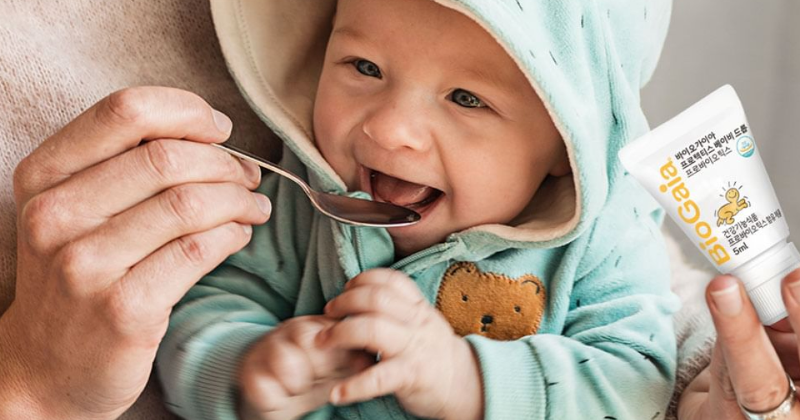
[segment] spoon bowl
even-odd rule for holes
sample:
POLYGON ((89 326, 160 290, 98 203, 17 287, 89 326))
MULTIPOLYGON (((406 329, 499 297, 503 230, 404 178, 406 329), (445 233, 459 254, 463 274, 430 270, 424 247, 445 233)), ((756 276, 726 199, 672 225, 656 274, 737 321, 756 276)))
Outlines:
POLYGON ((290 179, 298 185, 308 197, 315 208, 323 214, 335 220, 352 225, 374 227, 395 227, 408 226, 416 223, 422 218, 418 213, 410 209, 392 204, 332 194, 314 190, 301 178, 295 174, 277 165, 234 146, 219 144, 211 144, 219 149, 290 179))

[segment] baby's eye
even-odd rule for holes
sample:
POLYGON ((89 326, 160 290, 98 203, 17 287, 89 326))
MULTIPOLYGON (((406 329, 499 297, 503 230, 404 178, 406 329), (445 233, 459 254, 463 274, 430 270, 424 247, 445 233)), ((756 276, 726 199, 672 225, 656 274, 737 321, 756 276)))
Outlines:
POLYGON ((463 107, 470 108, 483 108, 487 106, 482 100, 470 92, 462 89, 455 89, 450 96, 450 100, 463 107))
POLYGON ((380 79, 383 78, 379 67, 374 63, 370 61, 362 59, 358 59, 353 62, 353 64, 357 70, 362 74, 380 79))

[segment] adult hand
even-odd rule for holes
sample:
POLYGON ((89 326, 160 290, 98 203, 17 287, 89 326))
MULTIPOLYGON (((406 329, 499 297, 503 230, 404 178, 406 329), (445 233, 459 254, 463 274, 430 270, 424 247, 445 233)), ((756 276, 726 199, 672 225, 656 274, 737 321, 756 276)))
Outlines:
POLYGON ((326 404, 332 388, 339 380, 362 371, 372 364, 373 360, 366 352, 332 349, 322 349, 313 342, 319 331, 336 322, 322 315, 309 315, 290 319, 283 322, 266 335, 249 350, 240 368, 239 381, 242 395, 240 412, 245 420, 289 420, 297 418, 326 404))
MULTIPOLYGON (((789 313, 788 319, 770 327, 763 327, 740 282, 732 276, 721 276, 714 279, 707 288, 706 298, 718 335, 710 365, 704 372, 693 381, 684 393, 679 404, 679 418, 684 420, 747 419, 740 408, 740 404, 752 412, 769 411, 779 406, 789 394, 788 374, 796 379, 798 362, 797 334, 792 331, 800 331, 800 268, 785 277, 782 287, 783 299, 789 313)), ((795 403, 789 415, 781 418, 800 419, 800 403, 795 403)))
POLYGON ((380 362, 361 373, 345 379, 331 391, 331 402, 340 405, 363 401, 392 393, 405 409, 416 416, 445 419, 481 419, 483 414, 482 381, 477 359, 468 343, 457 335, 441 313, 429 304, 413 281, 401 272, 387 269, 373 269, 360 274, 347 282, 344 292, 330 301, 325 308, 325 315, 340 321, 327 327, 318 334, 317 343, 325 348, 352 349, 363 349, 380 355, 380 362))
POLYGON ((249 241, 252 225, 267 221, 270 203, 264 196, 250 193, 260 182, 259 170, 203 143, 223 142, 230 133, 232 122, 193 93, 167 88, 143 87, 120 90, 98 102, 46 141, 20 163, 13 177, 18 218, 16 298, 0 320, 0 368, 3 384, 0 390, 0 418, 115 419, 133 403, 146 385, 158 345, 166 330, 172 305, 202 276, 249 241))

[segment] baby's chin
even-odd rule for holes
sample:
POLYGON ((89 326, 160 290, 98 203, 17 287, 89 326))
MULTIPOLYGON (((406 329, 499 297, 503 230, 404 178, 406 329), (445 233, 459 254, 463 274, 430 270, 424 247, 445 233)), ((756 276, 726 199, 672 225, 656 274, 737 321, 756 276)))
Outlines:
POLYGON ((409 228, 418 226, 408 226, 410 227, 389 228, 388 231, 394 243, 396 260, 398 260, 443 242, 446 238, 448 234, 438 234, 429 230, 420 230, 419 234, 409 231, 409 228))

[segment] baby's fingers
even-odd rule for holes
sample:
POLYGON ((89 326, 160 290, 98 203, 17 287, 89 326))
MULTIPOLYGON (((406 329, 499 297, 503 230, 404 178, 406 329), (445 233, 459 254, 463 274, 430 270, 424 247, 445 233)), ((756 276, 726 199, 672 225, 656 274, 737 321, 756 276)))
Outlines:
POLYGON ((413 337, 413 330, 386 317, 366 315, 361 315, 347 318, 321 331, 316 338, 316 344, 322 348, 334 348, 346 350, 364 350, 375 354, 379 353, 384 357, 393 358, 406 350, 413 337))
POLYGON ((240 387, 243 400, 242 409, 244 411, 256 413, 266 413, 277 412, 285 409, 288 404, 290 397, 283 386, 273 377, 254 374, 250 374, 246 371, 240 376, 240 387))
POLYGON ((385 286, 369 284, 349 289, 329 302, 324 309, 325 315, 332 318, 338 318, 366 314, 381 314, 387 316, 404 325, 418 325, 427 311, 433 309, 426 301, 420 300, 416 302, 411 302, 403 296, 399 296, 393 288, 385 286))
POLYGON ((383 361, 364 371, 340 382, 330 391, 330 402, 335 405, 345 405, 368 400, 397 392, 410 385, 413 372, 409 372, 407 366, 399 359, 383 361))
POLYGON ((273 410, 278 406, 285 403, 286 398, 304 393, 311 389, 315 379, 312 363, 304 350, 290 340, 274 340, 255 347, 247 356, 240 372, 240 383, 245 391, 252 388, 253 392, 246 394, 254 397, 254 401, 265 401, 258 409, 273 410))
POLYGON ((395 295, 410 302, 419 302, 425 300, 420 290, 414 281, 401 271, 383 268, 379 268, 366 271, 349 280, 345 286, 345 292, 356 288, 369 286, 386 287, 394 291, 395 295))
POLYGON ((246 395, 241 405, 241 417, 247 419, 284 420, 291 420, 296 419, 307 413, 316 409, 327 403, 332 389, 335 384, 331 380, 315 384, 307 393, 295 396, 283 396, 279 398, 272 398, 270 392, 279 391, 274 388, 270 389, 269 384, 265 384, 264 393, 257 395, 246 395))

